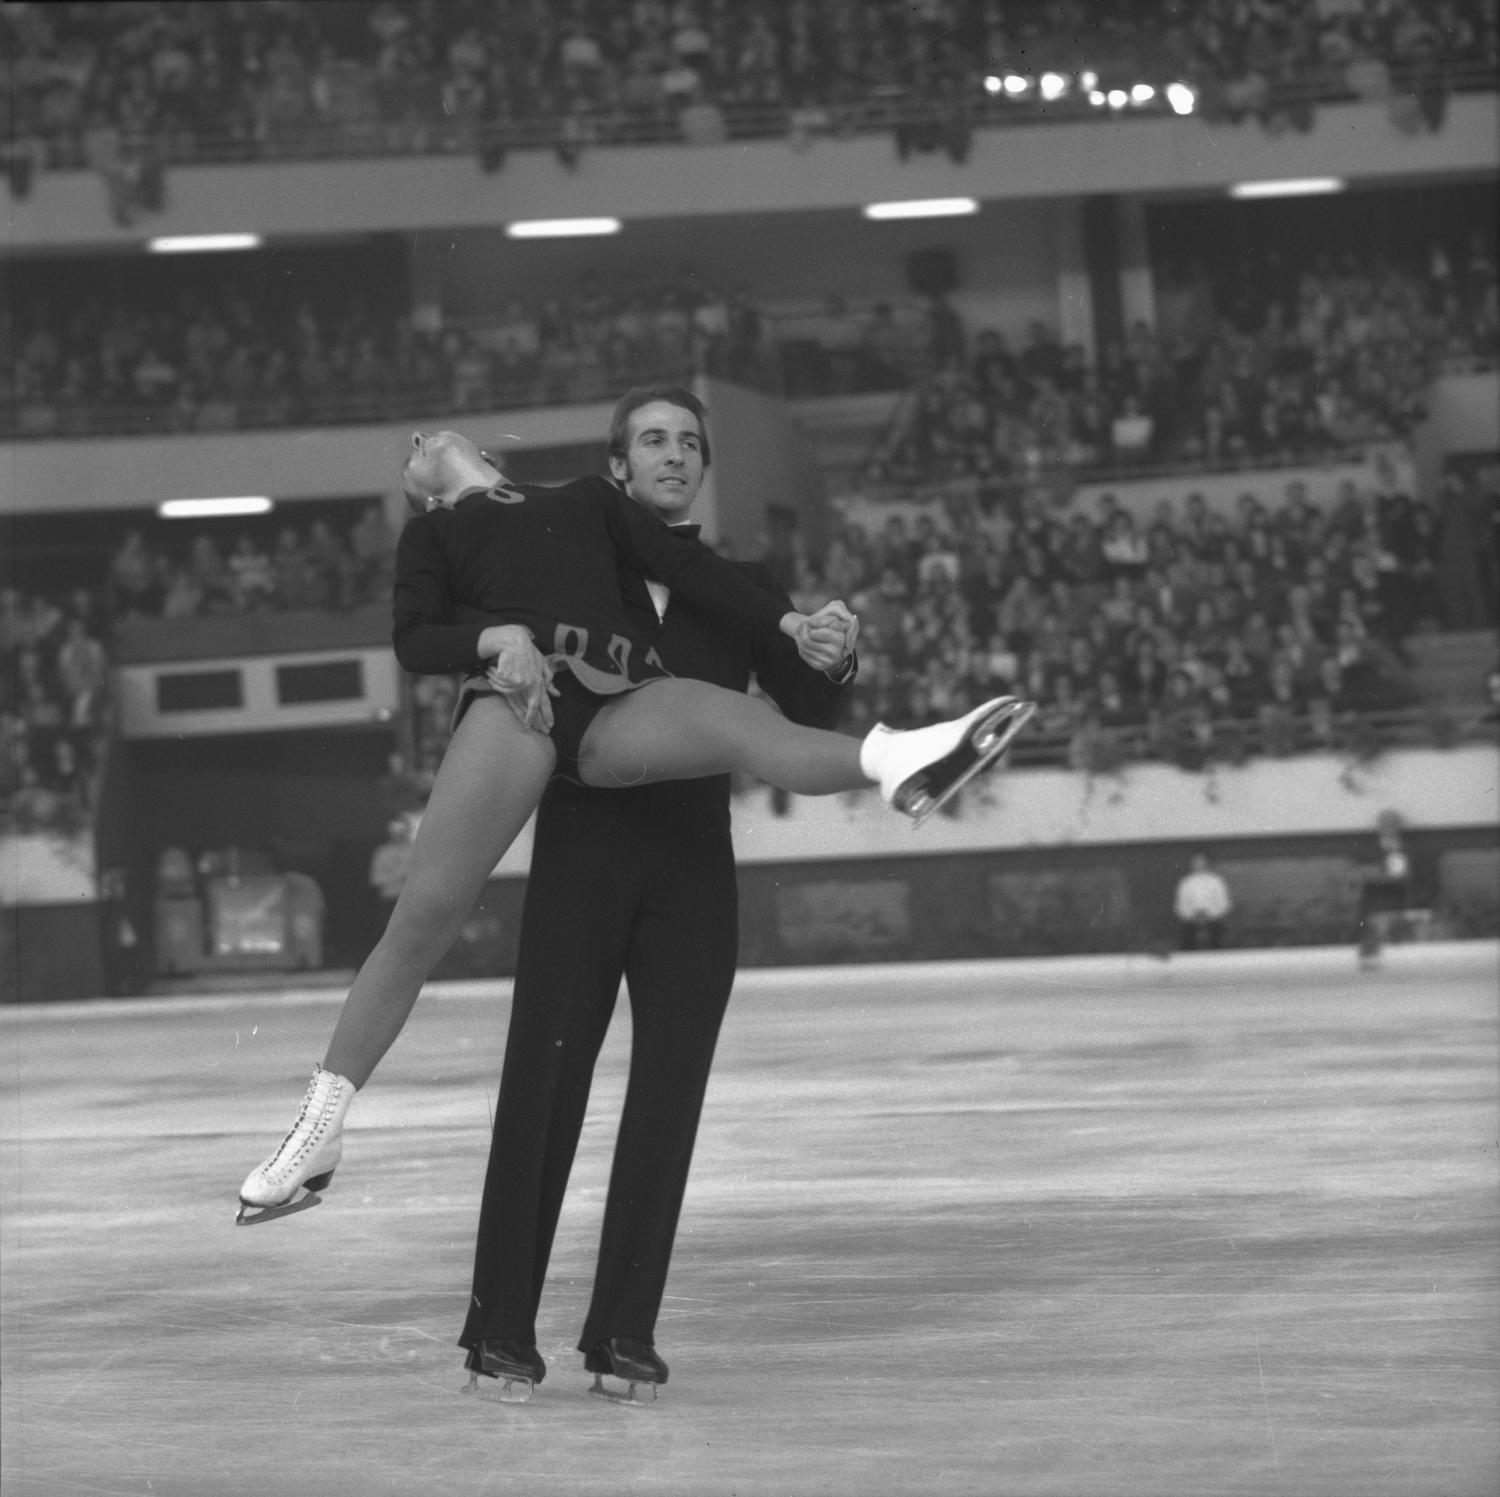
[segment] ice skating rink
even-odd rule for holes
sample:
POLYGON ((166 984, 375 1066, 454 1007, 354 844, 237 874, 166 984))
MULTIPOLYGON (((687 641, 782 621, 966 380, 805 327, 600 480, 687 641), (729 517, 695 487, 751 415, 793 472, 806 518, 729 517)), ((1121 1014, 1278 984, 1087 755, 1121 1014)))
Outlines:
POLYGON ((624 1008, 607 1044, 539 1325, 550 1376, 526 1407, 463 1398, 459 1330, 508 1005, 505 984, 432 991, 352 1114, 344 1162, 319 1208, 250 1229, 233 1225, 237 1183, 283 1133, 331 1028, 339 993, 229 995, 3 1010, 0 1477, 6 1496, 289 1494, 680 1494, 684 1497, 950 1494, 1083 1496, 1492 1497, 1500 1483, 1500 1055, 1500 951, 1473 945, 1397 947, 1365 974, 1348 951, 744 973, 723 1037, 657 1338, 673 1376, 654 1408, 630 1410, 592 1399, 573 1344, 585 1309, 628 1042, 624 1008))

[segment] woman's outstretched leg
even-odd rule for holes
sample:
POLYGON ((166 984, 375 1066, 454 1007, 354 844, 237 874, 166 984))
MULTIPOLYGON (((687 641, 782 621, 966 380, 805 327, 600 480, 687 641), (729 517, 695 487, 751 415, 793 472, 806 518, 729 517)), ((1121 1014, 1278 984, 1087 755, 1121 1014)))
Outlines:
POLYGON ((1036 708, 1011 696, 994 698, 960 718, 908 731, 893 731, 880 724, 862 738, 792 724, 763 702, 703 682, 674 679, 652 683, 616 699, 599 712, 581 741, 580 774, 588 785, 611 788, 739 771, 796 794, 819 796, 878 784, 883 801, 920 821, 933 813, 963 785, 996 761, 1036 708))
POLYGON ((341 1156, 342 1120, 356 1089, 364 1084, 402 1029, 429 972, 455 938, 491 872, 535 808, 556 760, 550 738, 523 728, 500 697, 478 697, 470 704, 445 753, 414 844, 411 870, 383 936, 361 968, 341 1010, 323 1064, 316 1071, 293 1128, 275 1152, 247 1178, 240 1192, 244 1212, 276 1211, 301 1202, 299 1191, 322 1189, 341 1156))
POLYGON ((500 697, 483 695, 472 702, 455 731, 442 762, 415 839, 410 872, 381 939, 362 966, 345 1001, 322 1064, 362 1087, 405 1024, 425 978, 457 937, 493 869, 535 809, 556 760, 548 737, 523 728, 500 697))
POLYGON ((861 738, 791 723, 763 701, 700 681, 676 678, 658 681, 615 698, 599 712, 582 739, 579 758, 580 775, 587 784, 605 788, 622 788, 650 782, 742 772, 797 794, 824 795, 871 785, 875 779, 861 767, 861 738))

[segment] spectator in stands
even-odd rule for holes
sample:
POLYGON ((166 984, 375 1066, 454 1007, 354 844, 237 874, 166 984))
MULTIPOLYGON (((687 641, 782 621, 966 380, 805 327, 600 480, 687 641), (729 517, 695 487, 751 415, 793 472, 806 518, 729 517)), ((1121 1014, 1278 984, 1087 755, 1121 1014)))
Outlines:
POLYGON ((387 841, 377 846, 372 855, 368 880, 381 905, 382 917, 387 920, 406 882, 410 870, 414 832, 413 818, 407 814, 393 818, 387 825, 387 841))
POLYGON ((116 614, 122 618, 133 613, 151 615, 158 611, 162 594, 157 560, 148 550, 141 532, 133 530, 126 534, 110 563, 109 580, 116 614))
POLYGON ((65 720, 73 729, 90 727, 99 721, 108 680, 108 659, 103 644, 87 632, 87 620, 71 615, 65 625, 65 637, 57 647, 56 662, 57 675, 66 705, 65 720))
POLYGON ((270 561, 273 586, 272 595, 278 608, 293 609, 313 606, 317 593, 317 585, 314 577, 312 559, 296 529, 287 525, 278 531, 270 561))

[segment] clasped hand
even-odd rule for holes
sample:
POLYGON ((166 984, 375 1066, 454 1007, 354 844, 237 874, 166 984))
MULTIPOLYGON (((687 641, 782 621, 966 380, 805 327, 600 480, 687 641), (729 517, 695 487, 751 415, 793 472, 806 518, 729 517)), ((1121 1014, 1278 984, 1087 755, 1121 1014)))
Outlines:
POLYGON ((490 626, 481 633, 478 652, 487 662, 485 673, 492 687, 507 703, 524 726, 538 732, 550 732, 554 720, 550 697, 559 694, 553 682, 554 667, 537 648, 529 631, 520 624, 490 626))
POLYGON ((841 600, 833 600, 811 616, 799 616, 792 637, 804 662, 816 670, 831 671, 845 663, 854 652, 859 628, 858 619, 841 600))

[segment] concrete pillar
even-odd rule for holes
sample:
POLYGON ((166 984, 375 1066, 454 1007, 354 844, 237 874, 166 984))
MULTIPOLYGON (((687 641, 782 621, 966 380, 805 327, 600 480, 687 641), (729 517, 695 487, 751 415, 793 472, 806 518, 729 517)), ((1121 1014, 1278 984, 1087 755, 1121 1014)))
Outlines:
POLYGON ((1116 233, 1121 307, 1125 329, 1140 321, 1154 330, 1156 323, 1153 269, 1151 264, 1143 201, 1136 196, 1121 196, 1115 200, 1116 233))
POLYGON ((1094 347, 1100 350, 1109 344, 1122 342, 1125 329, 1119 269, 1119 253, 1115 200, 1112 196, 1097 195, 1084 198, 1081 209, 1081 225, 1084 262, 1092 296, 1094 347))
POLYGON ((1082 344, 1091 363, 1096 355, 1093 294, 1087 267, 1084 246, 1082 199, 1057 199, 1054 216, 1057 305, 1057 324, 1060 341, 1065 344, 1082 344))

